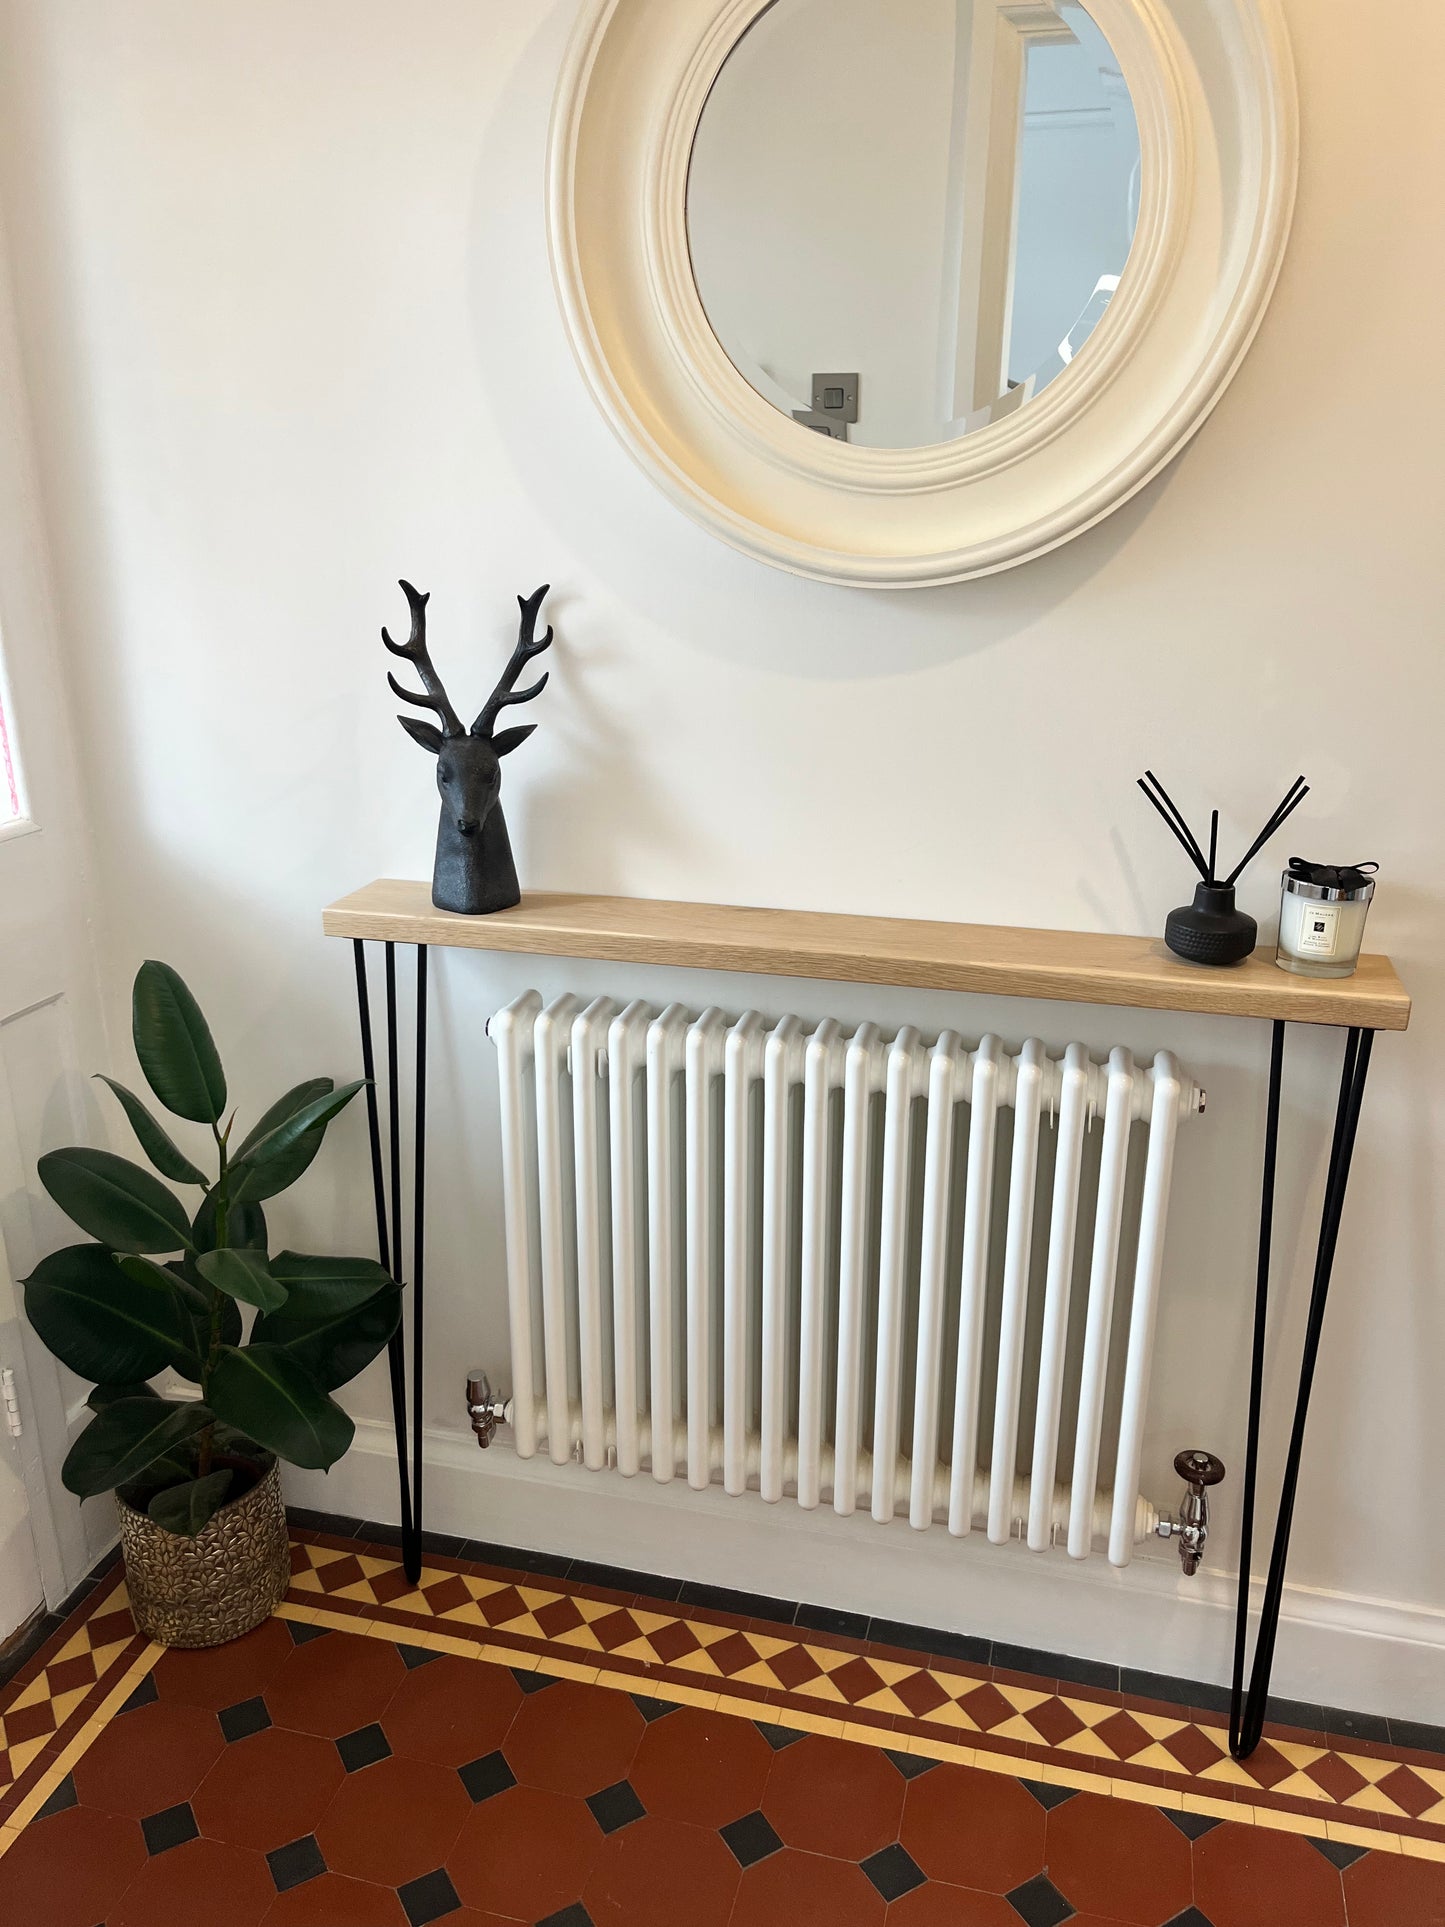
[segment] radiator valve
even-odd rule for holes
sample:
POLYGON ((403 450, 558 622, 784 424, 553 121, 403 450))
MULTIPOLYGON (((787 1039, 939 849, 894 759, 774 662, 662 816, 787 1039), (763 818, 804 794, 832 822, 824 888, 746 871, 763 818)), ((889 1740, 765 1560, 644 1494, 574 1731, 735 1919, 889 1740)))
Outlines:
POLYGON ((1202 1450, 1190 1449, 1175 1455, 1175 1468, 1187 1485, 1178 1520, 1162 1515, 1157 1526, 1158 1536, 1165 1540, 1177 1537, 1182 1568, 1185 1576, 1194 1576, 1200 1565, 1208 1536, 1209 1516, 1208 1489, 1224 1480, 1226 1468, 1216 1456, 1202 1450))
POLYGON ((470 1422, 480 1447, 485 1449, 490 1445, 498 1425, 507 1421, 507 1401, 503 1395, 493 1393, 487 1374, 480 1369, 469 1374, 467 1382, 467 1405, 470 1422))

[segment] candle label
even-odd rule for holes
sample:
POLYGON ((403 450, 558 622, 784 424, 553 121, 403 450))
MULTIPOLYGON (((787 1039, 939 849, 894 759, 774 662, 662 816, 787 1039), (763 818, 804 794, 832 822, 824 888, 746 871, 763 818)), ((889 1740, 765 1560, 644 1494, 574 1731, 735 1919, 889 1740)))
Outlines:
POLYGON ((1341 905, 1323 902, 1304 901, 1297 939, 1297 948, 1300 955, 1332 959, 1337 953, 1341 905))

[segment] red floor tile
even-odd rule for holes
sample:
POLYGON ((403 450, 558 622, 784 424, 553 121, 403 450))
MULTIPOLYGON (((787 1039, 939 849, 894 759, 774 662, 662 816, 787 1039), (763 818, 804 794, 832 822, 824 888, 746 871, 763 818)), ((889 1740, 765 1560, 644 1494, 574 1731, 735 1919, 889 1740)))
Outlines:
POLYGON ((858 1866, 786 1847, 745 1871, 740 1882, 733 1920, 737 1927, 846 1927, 880 1927, 885 1919, 885 1902, 858 1866))
POLYGON ((315 1736, 272 1727, 228 1745, 195 1793, 191 1804, 201 1831, 207 1837, 267 1852, 314 1832, 346 1775, 334 1743, 315 1736))
POLYGON ((225 1745, 215 1714, 192 1705, 157 1700, 113 1719, 77 1763, 73 1773, 81 1804, 141 1819, 191 1798, 225 1745))
POLYGON ((462 1902, 479 1910, 492 1909, 520 1921, 536 1922, 579 1900, 603 1844, 603 1836, 582 1800, 545 1789, 518 1785, 479 1804, 465 1822, 445 1864, 462 1902))
POLYGON ((456 1772, 435 1764, 391 1757, 348 1775, 314 1833, 329 1869, 383 1885, 400 1886, 435 1870, 444 1862, 473 1806, 456 1772))
POLYGON ((68 1810, 31 1823, 0 1860, 0 1921, 58 1927, 91 1927, 104 1918, 145 1863, 146 1851, 138 1821, 74 1806, 68 1810))
MULTIPOLYGON (((277 1896, 263 1918, 262 1927, 408 1927, 405 1911, 393 1890, 331 1873, 327 1873, 277 1896)), ((463 1917, 455 1913, 447 1919, 459 1923, 463 1917)))
POLYGON ((610 1836, 604 1843, 583 1894, 584 1905, 597 1927, 686 1927, 727 1927, 740 1881, 739 1865, 715 1830, 649 1816, 610 1836))
POLYGON ((627 1775, 648 1813, 673 1820, 716 1828, 760 1808, 774 1753, 751 1720, 684 1706, 647 1726, 627 1775))
POLYGON ((275 1724, 335 1739, 379 1720, 407 1673, 394 1645, 377 1638, 332 1632, 297 1647, 289 1654, 266 1689, 265 1699, 275 1724))
POLYGON ((107 1927, 180 1927, 180 1923, 204 1923, 206 1927, 259 1927, 276 1894, 266 1862, 258 1853, 203 1839, 194 1839, 147 1861, 118 1904, 106 1915, 107 1927))
MULTIPOLYGON (((1020 1927, 1020 1916, 1002 1895, 971 1891, 931 1881, 890 1904, 886 1915, 887 1927, 1020 1927)), ((1081 1917, 1075 1917, 1068 1927, 1088 1927, 1081 1917)))
POLYGON ((1190 1842, 1157 1808, 1082 1792, 1049 1812, 1046 1829, 1046 1860, 1050 1879, 1079 1911, 1092 1911, 1140 1927, 1163 1927, 1191 1905, 1193 1882, 1190 1842))
MULTIPOLYGON (((1194 1844, 1195 1903, 1215 1927, 1342 1927, 1345 1920, 1343 1889, 1339 1872, 1305 1837, 1226 1821, 1194 1844)), ((1388 1927, 1415 1927, 1417 1923, 1395 1920, 1388 1927)))
POLYGON ((1357 1861, 1344 1872, 1343 1882, 1349 1927, 1445 1927, 1445 1864, 1381 1851, 1357 1861))
POLYGON ((507 1668, 445 1655, 408 1673, 385 1710, 384 1729, 395 1753, 457 1768, 500 1748, 525 1695, 507 1668))
POLYGON ((811 1852, 860 1861, 898 1838, 905 1793, 905 1779, 878 1748, 811 1734, 780 1752, 774 1760, 762 1808, 784 1843, 811 1852))
POLYGON ((1005 1774, 942 1764, 907 1784, 900 1839, 919 1866, 932 1878, 968 1888, 1003 1894, 1028 1881, 1043 1868, 1045 1855, 1045 1812, 1025 1787, 1005 1774))
POLYGON ((518 1780, 529 1785, 581 1796, 589 1795, 626 1777, 641 1739, 645 1721, 626 1693, 563 1680, 525 1696, 506 1738, 505 1755, 518 1780))
POLYGON ((159 1696, 217 1712, 263 1693, 296 1648, 285 1622, 273 1618, 242 1638, 218 1647, 196 1651, 170 1650, 158 1661, 154 1675, 159 1696))

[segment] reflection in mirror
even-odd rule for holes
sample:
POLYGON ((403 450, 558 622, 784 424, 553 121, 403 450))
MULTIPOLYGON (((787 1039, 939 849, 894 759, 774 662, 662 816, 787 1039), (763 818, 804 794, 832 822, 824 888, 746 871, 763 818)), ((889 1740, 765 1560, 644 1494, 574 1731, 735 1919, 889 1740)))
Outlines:
POLYGON ((1133 108, 1115 56, 1083 5, 1065 0, 771 0, 729 56, 705 106, 692 153, 686 215, 696 287, 717 339, 753 389, 803 427, 871 447, 906 448, 949 442, 1027 406, 1076 356, 1108 307, 1132 243, 1139 199, 1140 149, 1133 108))

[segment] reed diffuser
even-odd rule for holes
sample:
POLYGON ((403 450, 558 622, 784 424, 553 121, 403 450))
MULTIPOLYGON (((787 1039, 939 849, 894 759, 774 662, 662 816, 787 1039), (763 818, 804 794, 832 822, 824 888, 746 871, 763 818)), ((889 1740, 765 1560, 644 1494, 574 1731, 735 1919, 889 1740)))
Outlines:
POLYGON ((1137 783, 1183 848, 1203 880, 1196 886, 1193 904, 1172 910, 1165 923, 1165 943, 1175 954, 1193 963, 1223 967, 1242 961, 1254 951, 1258 934, 1256 920, 1236 907, 1235 885, 1242 872, 1310 792, 1302 776, 1298 776, 1247 851, 1225 878, 1218 876, 1219 810, 1212 811, 1207 857, 1179 810, 1151 769, 1137 783))

